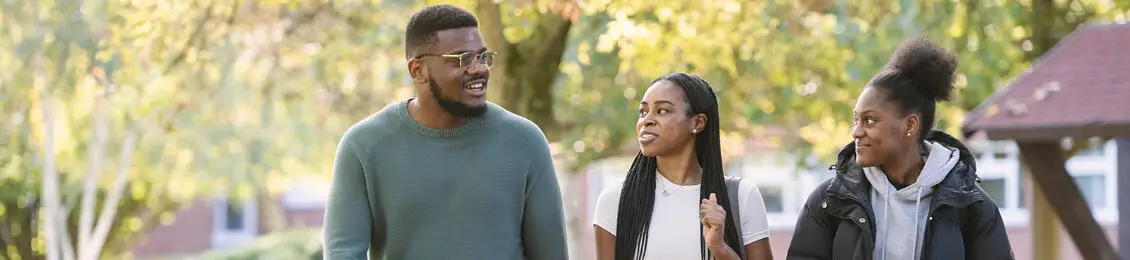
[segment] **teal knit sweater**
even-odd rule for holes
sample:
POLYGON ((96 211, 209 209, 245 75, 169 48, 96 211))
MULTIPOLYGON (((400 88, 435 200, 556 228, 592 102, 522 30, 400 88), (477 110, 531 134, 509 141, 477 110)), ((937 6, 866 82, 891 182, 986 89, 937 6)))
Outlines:
POLYGON ((491 103, 486 114, 453 129, 433 129, 421 125, 408 115, 408 100, 402 100, 386 107, 347 130, 339 145, 334 165, 332 187, 325 215, 324 259, 366 259, 366 251, 371 259, 568 259, 561 194, 545 136, 534 123, 491 103))

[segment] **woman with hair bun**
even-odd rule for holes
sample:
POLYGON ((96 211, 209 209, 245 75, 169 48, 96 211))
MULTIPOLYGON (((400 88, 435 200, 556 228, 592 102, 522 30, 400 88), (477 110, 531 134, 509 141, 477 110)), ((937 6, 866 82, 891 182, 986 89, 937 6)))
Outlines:
POLYGON ((789 259, 1013 259, 1012 251, 997 205, 979 185, 974 157, 962 143, 950 135, 933 129, 937 102, 949 99, 953 91, 952 80, 957 63, 954 56, 923 37, 917 37, 902 43, 882 70, 871 79, 858 98, 853 114, 852 142, 843 147, 834 166, 835 176, 827 180, 811 193, 798 219, 787 255, 789 259))

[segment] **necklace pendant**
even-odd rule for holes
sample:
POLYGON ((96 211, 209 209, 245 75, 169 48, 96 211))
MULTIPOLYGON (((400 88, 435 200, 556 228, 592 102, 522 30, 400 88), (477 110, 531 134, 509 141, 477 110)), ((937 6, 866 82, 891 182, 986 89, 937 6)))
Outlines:
POLYGON ((665 190, 662 192, 662 195, 666 196, 665 197, 670 195, 670 192, 669 192, 665 190))

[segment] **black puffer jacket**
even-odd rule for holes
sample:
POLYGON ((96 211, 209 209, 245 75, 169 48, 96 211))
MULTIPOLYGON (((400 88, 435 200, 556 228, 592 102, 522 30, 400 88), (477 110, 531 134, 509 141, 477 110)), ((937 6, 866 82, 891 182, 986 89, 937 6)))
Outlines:
MULTIPOLYGON (((934 130, 928 136, 927 140, 958 149, 960 153, 959 162, 936 187, 931 204, 920 259, 954 260, 959 259, 1015 259, 997 206, 980 187, 974 159, 966 147, 950 135, 934 130)), ((870 183, 866 179, 862 168, 855 163, 855 147, 853 143, 846 146, 840 151, 834 168, 836 176, 826 181, 811 193, 798 219, 786 259, 872 259, 876 237, 875 216, 870 203, 870 183)))

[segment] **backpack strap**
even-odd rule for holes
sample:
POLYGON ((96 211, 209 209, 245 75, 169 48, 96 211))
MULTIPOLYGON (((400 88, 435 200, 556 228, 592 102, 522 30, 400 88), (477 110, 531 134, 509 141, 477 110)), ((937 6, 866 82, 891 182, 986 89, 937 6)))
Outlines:
MULTIPOLYGON (((728 199, 731 209, 732 216, 734 217, 734 221, 726 224, 733 224, 738 234, 740 244, 744 244, 743 237, 740 224, 741 224, 741 216, 739 195, 739 186, 742 178, 737 176, 725 176, 725 183, 727 191, 728 199)), ((746 259, 744 248, 733 248, 738 254, 741 259, 746 259)))

